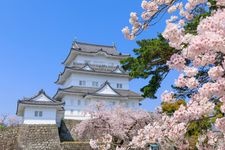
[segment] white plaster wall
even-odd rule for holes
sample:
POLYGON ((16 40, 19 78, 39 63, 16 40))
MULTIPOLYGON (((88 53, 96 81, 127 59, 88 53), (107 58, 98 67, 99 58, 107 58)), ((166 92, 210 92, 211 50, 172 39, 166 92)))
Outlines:
POLYGON ((90 56, 78 55, 73 62, 78 63, 86 63, 84 62, 89 61, 89 64, 104 65, 111 66, 115 66, 120 65, 120 64, 119 60, 110 58, 105 57, 107 56, 102 55, 90 56))
POLYGON ((64 110, 65 109, 64 115, 64 119, 68 119, 83 120, 90 118, 88 114, 86 112, 85 114, 88 104, 89 104, 89 100, 85 100, 84 98, 80 96, 79 96, 68 95, 64 96, 62 100, 65 102, 64 110))
POLYGON ((77 73, 76 74, 72 74, 67 80, 64 84, 63 87, 64 88, 71 86, 79 86, 79 81, 82 80, 86 81, 86 87, 92 87, 92 81, 96 81, 99 82, 99 86, 100 86, 106 82, 104 81, 108 81, 112 87, 116 89, 117 87, 117 83, 121 83, 122 85, 122 89, 124 89, 128 90, 129 88, 129 79, 125 77, 116 77, 100 75, 96 75, 77 73))
POLYGON ((64 109, 82 109, 86 106, 87 102, 85 101, 88 101, 82 98, 84 97, 79 96, 68 95, 64 96, 62 100, 64 100, 62 101, 66 103, 65 104, 64 109))
POLYGON ((124 100, 119 100, 115 98, 108 99, 102 100, 104 99, 99 99, 93 98, 95 99, 91 99, 90 105, 92 105, 96 103, 100 103, 98 102, 105 103, 103 104, 107 107, 122 106, 128 108, 138 108, 139 106, 139 100, 132 99, 124 100))
POLYGON ((24 111, 24 122, 22 123, 27 124, 56 124, 56 108, 52 108, 48 107, 44 108, 40 107, 26 107, 24 111), (43 112, 42 117, 35 117, 35 111, 41 111, 43 112))

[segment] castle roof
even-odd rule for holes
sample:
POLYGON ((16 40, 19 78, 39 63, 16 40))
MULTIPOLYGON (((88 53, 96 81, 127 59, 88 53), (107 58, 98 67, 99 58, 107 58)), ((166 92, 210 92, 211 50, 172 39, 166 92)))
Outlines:
POLYGON ((99 51, 103 51, 110 55, 119 55, 121 54, 117 51, 115 46, 103 45, 93 44, 89 43, 79 42, 75 41, 73 45, 75 49, 76 48, 80 48, 83 52, 89 52, 93 53, 92 52, 94 53, 99 51))
POLYGON ((77 73, 94 74, 110 76, 114 76, 127 77, 129 78, 129 76, 128 72, 126 72, 121 68, 118 66, 109 66, 103 65, 87 64, 75 63, 73 66, 69 67, 66 66, 63 72, 64 73, 60 73, 56 82, 54 83, 63 84, 68 77, 73 73, 77 73))
POLYGON ((54 97, 57 100, 62 98, 64 94, 80 95, 84 97, 101 97, 108 98, 106 97, 112 98, 114 97, 124 99, 137 99, 141 100, 144 98, 139 94, 129 90, 117 89, 112 88, 109 83, 109 82, 106 81, 100 88, 86 87, 73 86, 66 88, 62 89, 58 89, 58 90, 54 97))
MULTIPOLYGON (((113 66, 101 65, 91 64, 85 63, 87 64, 79 63, 74 63, 73 66, 67 68, 80 69, 84 69, 84 70, 86 69, 87 70, 85 67, 89 67, 90 68, 89 70, 92 70, 98 72, 114 73, 115 73, 114 71, 118 69, 122 72, 119 73, 127 74, 129 73, 123 70, 123 69, 118 66, 113 66)), ((118 73, 117 71, 116 73, 118 73)))
POLYGON ((126 57, 131 56, 129 55, 122 54, 118 52, 115 46, 102 45, 94 44, 79 42, 75 41, 73 44, 71 49, 70 52, 67 57, 64 61, 63 64, 67 65, 75 58, 77 54, 83 54, 90 55, 103 54, 107 57, 110 57, 118 59, 122 59, 126 57))
POLYGON ((62 107, 64 104, 64 102, 60 102, 53 99, 46 94, 44 90, 40 90, 37 95, 34 96, 30 98, 24 98, 20 100, 18 100, 17 105, 17 110, 16 114, 21 115, 23 113, 24 107, 25 106, 42 106, 46 105, 48 107, 58 107, 59 109, 63 109, 62 107))

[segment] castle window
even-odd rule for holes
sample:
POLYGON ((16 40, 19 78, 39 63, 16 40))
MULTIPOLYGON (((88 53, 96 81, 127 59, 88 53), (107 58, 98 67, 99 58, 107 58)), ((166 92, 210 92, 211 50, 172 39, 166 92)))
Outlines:
POLYGON ((43 116, 43 112, 41 111, 35 111, 34 114, 35 117, 42 117, 43 116))
POLYGON ((92 84, 93 87, 98 87, 98 82, 97 81, 93 81, 92 84))
POLYGON ((81 105, 81 100, 78 100, 78 103, 76 104, 81 105))
POLYGON ((35 117, 38 117, 38 111, 35 111, 35 117))
POLYGON ((117 88, 121 88, 120 89, 122 88, 122 84, 121 83, 117 83, 117 88))
POLYGON ((79 83, 80 86, 85 86, 86 85, 86 81, 82 80, 80 80, 79 83))
POLYGON ((39 117, 42 117, 43 116, 43 112, 41 111, 39 111, 39 117))

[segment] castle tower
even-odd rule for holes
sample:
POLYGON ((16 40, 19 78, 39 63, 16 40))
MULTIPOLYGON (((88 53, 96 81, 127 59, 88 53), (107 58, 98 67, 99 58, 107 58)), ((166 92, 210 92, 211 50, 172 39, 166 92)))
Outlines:
POLYGON ((107 107, 111 107, 115 105, 122 105, 131 108, 135 108, 139 106, 139 101, 143 99, 140 95, 136 93, 129 90, 129 82, 131 79, 128 74, 122 69, 120 64, 120 60, 129 56, 130 55, 123 55, 117 51, 116 47, 114 46, 99 45, 79 42, 74 42, 71 49, 69 54, 63 63, 65 67, 64 71, 59 76, 56 82, 60 87, 54 97, 54 99, 61 102, 65 102, 64 111, 65 109, 64 118, 65 119, 83 120, 89 117, 83 113, 90 104, 94 103, 103 102, 107 107))

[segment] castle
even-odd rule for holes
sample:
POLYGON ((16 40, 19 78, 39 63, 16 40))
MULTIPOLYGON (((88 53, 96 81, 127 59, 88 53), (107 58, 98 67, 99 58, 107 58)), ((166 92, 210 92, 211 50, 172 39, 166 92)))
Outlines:
POLYGON ((135 108, 139 106, 139 102, 143 99, 139 94, 129 90, 129 83, 130 79, 128 72, 124 71, 120 65, 120 61, 125 58, 129 57, 129 55, 125 55, 118 52, 115 46, 99 45, 74 41, 69 53, 63 64, 65 67, 63 72, 59 74, 57 81, 55 83, 59 85, 59 88, 53 98, 50 97, 42 90, 36 95, 30 98, 25 98, 18 101, 16 115, 23 117, 23 124, 32 125, 36 125, 40 124, 45 125, 56 125, 60 127, 62 119, 67 120, 78 120, 78 121, 90 118, 90 116, 85 112, 86 108, 92 104, 103 102, 106 107, 112 107, 116 105, 122 105, 131 108, 135 108))

